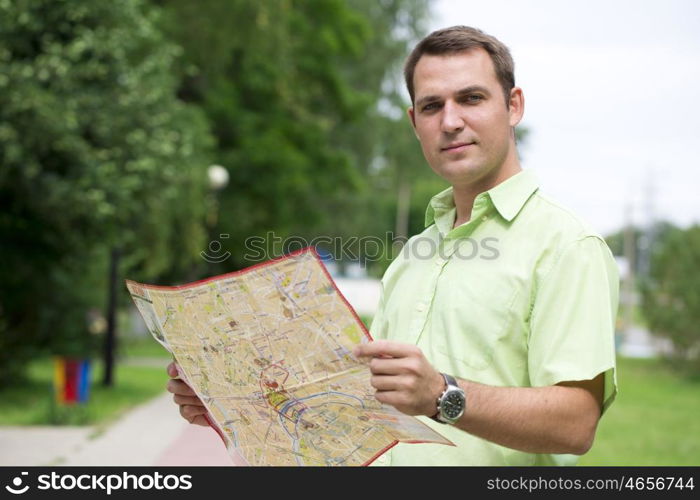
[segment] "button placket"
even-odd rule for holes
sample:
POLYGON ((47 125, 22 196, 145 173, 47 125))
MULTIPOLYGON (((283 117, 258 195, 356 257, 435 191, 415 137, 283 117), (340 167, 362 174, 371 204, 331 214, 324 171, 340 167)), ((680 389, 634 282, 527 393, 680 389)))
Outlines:
POLYGON ((421 300, 416 304, 415 309, 412 313, 412 319, 410 323, 407 341, 416 344, 425 325, 430 309, 430 305, 435 292, 438 277, 441 271, 440 268, 435 267, 432 271, 430 280, 425 285, 424 291, 421 295, 421 300))
POLYGON ((439 279, 445 266, 449 261, 456 249, 456 241, 452 238, 447 238, 438 244, 436 254, 434 258, 434 268, 431 274, 430 284, 426 289, 426 293, 421 301, 416 306, 416 310, 410 326, 410 342, 417 344, 423 331, 425 328, 433 298, 435 295, 439 279))

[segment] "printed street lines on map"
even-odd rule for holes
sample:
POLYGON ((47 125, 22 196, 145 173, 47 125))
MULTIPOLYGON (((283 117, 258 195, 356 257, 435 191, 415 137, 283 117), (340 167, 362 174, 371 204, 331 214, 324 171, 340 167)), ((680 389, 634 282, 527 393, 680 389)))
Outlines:
POLYGON ((127 281, 127 286, 151 334, 175 356, 183 375, 204 403, 231 453, 235 452, 252 465, 365 465, 398 442, 427 442, 453 444, 419 421, 375 400, 367 366, 351 355, 354 345, 371 340, 363 325, 340 294, 314 250, 307 249, 281 259, 202 282, 178 287, 158 287, 127 281))

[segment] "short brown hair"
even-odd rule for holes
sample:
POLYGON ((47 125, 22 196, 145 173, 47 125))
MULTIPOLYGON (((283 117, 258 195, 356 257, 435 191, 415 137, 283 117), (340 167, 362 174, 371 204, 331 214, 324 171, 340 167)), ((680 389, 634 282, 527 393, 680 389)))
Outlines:
POLYGON ((435 31, 419 42, 408 57, 404 69, 404 76, 412 104, 415 99, 414 84, 413 80, 416 65, 421 57, 426 54, 431 55, 440 55, 456 53, 476 48, 483 48, 489 55, 493 63, 497 78, 502 88, 507 105, 508 103, 511 89, 515 86, 514 69, 514 63, 509 50, 504 44, 497 39, 476 28, 465 26, 455 26, 435 31))

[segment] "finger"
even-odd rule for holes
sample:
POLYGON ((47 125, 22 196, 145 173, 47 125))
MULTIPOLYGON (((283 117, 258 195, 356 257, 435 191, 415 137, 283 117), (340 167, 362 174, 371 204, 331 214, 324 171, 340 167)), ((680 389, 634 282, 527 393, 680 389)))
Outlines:
POLYGON ((400 403, 402 396, 399 391, 376 391, 375 395, 375 399, 380 402, 384 404, 390 405, 395 407, 400 403))
POLYGON ((208 426, 210 425, 208 420, 202 415, 200 415, 195 417, 189 422, 192 424, 202 426, 208 426))
POLYGON ((196 393, 185 383, 178 379, 172 379, 168 381, 166 389, 173 394, 177 394, 185 396, 196 396, 196 393))
POLYGON ((180 407, 180 415, 184 418, 189 422, 193 422, 192 421, 195 417, 206 414, 207 412, 206 408, 199 406, 184 405, 180 407))
POLYGON ((174 402, 179 405, 185 405, 204 406, 202 402, 198 397, 192 396, 183 396, 176 393, 173 397, 174 402))
POLYGON ((369 364, 369 368, 372 375, 398 375, 408 373, 410 372, 404 359, 388 358, 372 358, 369 364))
POLYGON ((403 377, 397 376, 390 376, 381 375, 377 376, 371 376, 370 382, 373 387, 379 391, 394 391, 399 389, 405 386, 405 381, 403 377))
POLYGON ((411 356, 421 352, 415 345, 385 340, 378 340, 364 344, 356 345, 352 353, 357 357, 381 357, 379 356, 399 358, 411 356))
POLYGON ((179 376, 177 366, 175 362, 171 362, 167 367, 166 369, 169 376, 175 378, 179 376))

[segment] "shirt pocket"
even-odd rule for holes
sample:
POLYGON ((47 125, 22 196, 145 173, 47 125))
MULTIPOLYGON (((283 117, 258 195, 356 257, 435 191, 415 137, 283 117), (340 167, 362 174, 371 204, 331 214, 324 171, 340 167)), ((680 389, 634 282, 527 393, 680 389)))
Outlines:
POLYGON ((463 377, 472 372, 487 370, 494 365, 495 350, 507 342, 507 327, 515 300, 521 290, 521 285, 515 276, 496 266, 484 266, 461 269, 466 266, 455 266, 450 270, 450 262, 444 271, 433 303, 431 327, 433 349, 448 360, 450 365, 463 368, 463 377))

